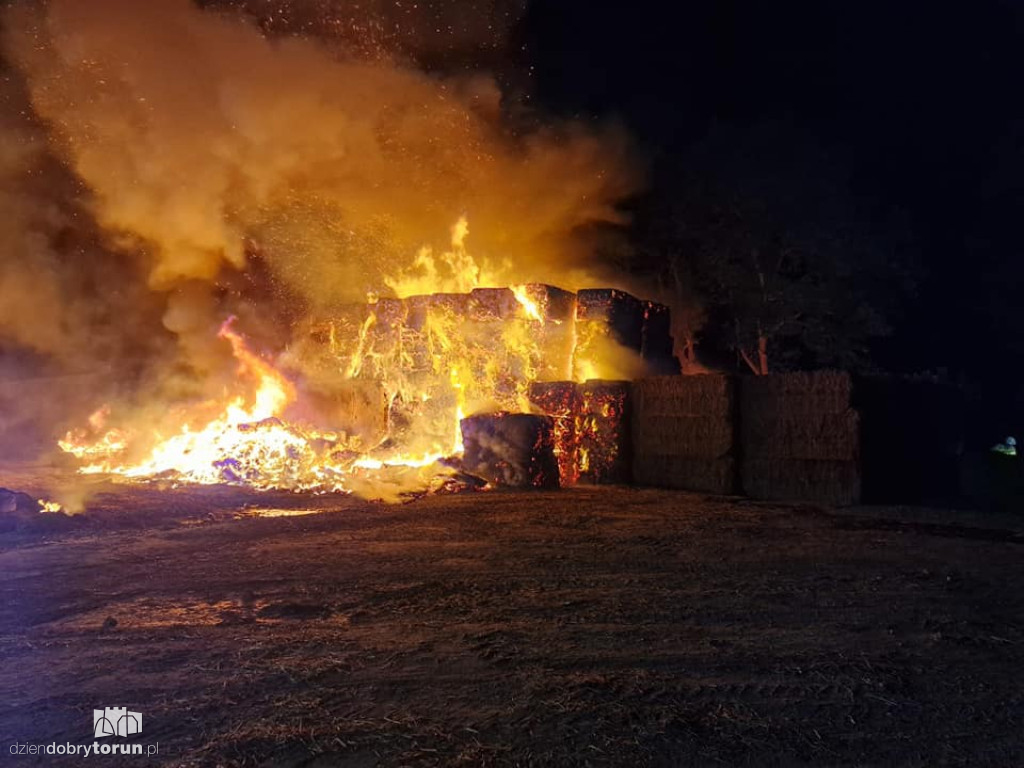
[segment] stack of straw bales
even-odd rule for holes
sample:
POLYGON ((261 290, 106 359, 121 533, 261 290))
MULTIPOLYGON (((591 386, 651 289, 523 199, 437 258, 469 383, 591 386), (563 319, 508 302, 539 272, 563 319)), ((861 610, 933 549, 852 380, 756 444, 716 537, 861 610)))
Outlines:
POLYGON ((633 471, 636 481, 643 484, 724 494, 734 493, 736 484, 735 449, 735 380, 728 376, 661 376, 641 379, 633 383, 634 411, 632 427, 633 447, 633 471))
POLYGON ((836 505, 857 503, 861 496, 860 449, 860 417, 851 405, 853 389, 849 373, 821 371, 743 378, 740 387, 740 441, 743 447, 740 474, 743 491, 754 499, 797 500, 836 505))

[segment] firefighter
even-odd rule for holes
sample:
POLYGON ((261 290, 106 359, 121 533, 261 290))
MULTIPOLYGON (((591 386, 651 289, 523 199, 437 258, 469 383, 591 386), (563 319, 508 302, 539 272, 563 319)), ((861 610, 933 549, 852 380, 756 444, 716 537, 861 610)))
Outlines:
POLYGON ((1008 436, 1004 441, 993 446, 990 450, 993 453, 1011 457, 1017 457, 1016 442, 1014 436, 1008 436))
POLYGON ((1018 458, 1015 437, 1009 436, 1004 441, 993 446, 988 453, 989 461, 989 499, 993 508, 1003 511, 1010 511, 1016 507, 1023 487, 1022 464, 1018 458))

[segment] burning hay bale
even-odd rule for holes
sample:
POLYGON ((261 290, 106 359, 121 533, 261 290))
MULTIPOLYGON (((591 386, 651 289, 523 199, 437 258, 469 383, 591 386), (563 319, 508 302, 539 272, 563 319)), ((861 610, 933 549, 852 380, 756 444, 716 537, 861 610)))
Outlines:
POLYGON ((516 289, 515 294, 520 303, 524 320, 531 326, 528 330, 530 337, 534 342, 536 353, 534 362, 535 376, 539 381, 556 381, 572 378, 572 361, 576 340, 575 324, 576 294, 543 284, 527 284, 516 289))
POLYGON ((508 288, 476 288, 469 293, 469 318, 478 322, 483 322, 506 319, 514 316, 520 306, 513 291, 508 288))
POLYGON ((723 494, 735 493, 736 487, 735 380, 728 376, 663 376, 641 379, 633 383, 633 473, 637 483, 723 494))
POLYGON ((539 408, 552 419, 553 427, 554 452, 557 460, 561 485, 575 485, 579 479, 578 454, 575 423, 578 409, 578 398, 577 385, 570 381, 556 381, 554 382, 532 382, 529 388, 528 395, 530 402, 539 408))
POLYGON ((632 478, 632 455, 630 436, 631 405, 630 382, 591 380, 578 385, 578 407, 575 425, 579 482, 599 484, 629 483, 632 478))
POLYGON ((633 378, 643 367, 641 353, 643 340, 644 304, 631 295, 617 289, 588 289, 577 292, 575 320, 576 345, 573 360, 572 378, 581 381, 597 378, 633 378))
POLYGON ((644 304, 628 293, 615 289, 586 289, 577 292, 576 318, 577 322, 592 323, 605 327, 610 335, 622 346, 639 351, 642 347, 644 318, 644 304))
POLYGON ((856 503, 861 495, 859 414, 851 408, 852 383, 848 373, 822 371, 744 378, 740 390, 742 456, 741 476, 744 492, 755 498, 805 501, 839 505, 856 503))
POLYGON ((554 452, 552 420, 545 416, 501 412, 490 414, 479 414, 462 419, 460 424, 464 448, 463 467, 465 471, 483 478, 495 485, 525 488, 555 488, 559 486, 558 467, 554 452))

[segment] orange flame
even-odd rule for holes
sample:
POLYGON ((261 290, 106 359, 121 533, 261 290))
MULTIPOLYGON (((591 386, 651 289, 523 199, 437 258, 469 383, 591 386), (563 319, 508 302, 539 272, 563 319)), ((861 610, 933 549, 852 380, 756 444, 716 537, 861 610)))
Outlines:
POLYGON ((256 488, 361 492, 388 497, 451 471, 436 462, 462 453, 461 419, 480 410, 530 411, 529 388, 533 381, 600 378, 602 362, 582 350, 573 317, 575 297, 558 290, 559 316, 548 321, 553 289, 528 284, 476 292, 482 274, 465 247, 469 229, 464 217, 451 229, 452 250, 437 260, 428 251, 420 251, 420 273, 401 275, 389 284, 402 290, 461 287, 465 292, 414 295, 402 301, 381 299, 313 327, 289 346, 285 357, 307 382, 324 379, 327 392, 345 395, 338 404, 348 408, 330 422, 334 431, 323 431, 300 419, 284 420, 302 399, 296 384, 280 369, 251 350, 228 317, 217 334, 229 343, 237 366, 237 389, 210 415, 186 411, 171 434, 155 434, 142 426, 109 428, 110 408, 101 408, 90 417, 88 428, 69 432, 59 446, 83 461, 82 473, 106 473, 128 479, 164 478, 176 483, 240 483, 256 488), (454 283, 441 275, 440 262, 457 278, 454 283))

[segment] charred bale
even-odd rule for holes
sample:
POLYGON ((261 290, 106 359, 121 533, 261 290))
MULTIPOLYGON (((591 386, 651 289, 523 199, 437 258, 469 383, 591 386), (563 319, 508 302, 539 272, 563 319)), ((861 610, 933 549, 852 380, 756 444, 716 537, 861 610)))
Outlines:
POLYGON ((587 289, 577 293, 575 321, 576 342, 573 359, 573 378, 577 380, 598 379, 634 379, 645 367, 641 354, 643 335, 644 303, 625 292, 614 289, 587 289))
POLYGON ((577 292, 576 317, 577 322, 595 323, 605 326, 613 338, 623 346, 638 352, 642 349, 644 314, 644 307, 642 302, 626 292, 615 289, 587 289, 577 292))
POLYGON ((523 488, 559 488, 558 465, 555 457, 552 420, 546 416, 500 412, 470 416, 460 422, 464 448, 463 467, 465 471, 482 478, 495 485, 523 488))
POLYGON ((574 485, 578 480, 578 456, 576 432, 576 420, 579 400, 576 383, 569 381, 558 381, 554 382, 532 382, 529 388, 528 395, 530 401, 552 419, 553 427, 554 452, 557 460, 561 486, 574 485))
POLYGON ((595 484, 611 484, 632 482, 632 451, 630 429, 631 407, 630 381, 590 380, 578 386, 578 408, 575 426, 578 461, 579 482, 595 484))

